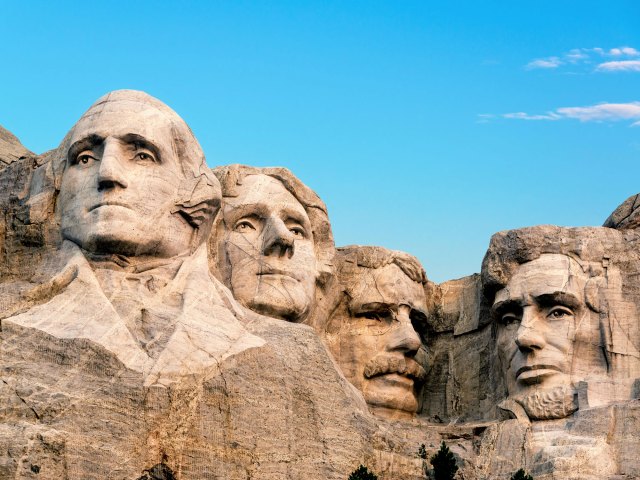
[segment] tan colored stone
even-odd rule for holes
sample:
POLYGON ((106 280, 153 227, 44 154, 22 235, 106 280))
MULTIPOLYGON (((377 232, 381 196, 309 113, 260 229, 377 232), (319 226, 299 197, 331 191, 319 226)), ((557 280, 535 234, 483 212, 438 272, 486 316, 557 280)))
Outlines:
POLYGON ((233 293, 236 299, 244 306, 260 314, 289 321, 316 324, 326 313, 327 287, 333 273, 334 243, 325 205, 317 195, 285 168, 257 168, 237 165, 216 168, 214 172, 221 181, 224 205, 210 241, 210 249, 213 259, 213 271, 233 293))

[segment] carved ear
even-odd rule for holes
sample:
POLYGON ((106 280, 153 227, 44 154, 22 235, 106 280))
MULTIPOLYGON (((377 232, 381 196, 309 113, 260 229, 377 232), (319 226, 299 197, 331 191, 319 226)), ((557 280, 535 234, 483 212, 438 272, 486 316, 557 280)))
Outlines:
POLYGON ((221 190, 217 179, 211 175, 202 174, 190 181, 186 181, 184 186, 179 193, 179 199, 171 213, 178 213, 184 217, 187 222, 195 228, 199 228, 204 224, 210 225, 212 220, 219 210, 221 201, 221 190))
POLYGON ((607 283, 605 277, 592 277, 587 282, 585 286, 585 300, 588 307, 596 313, 605 313, 606 305, 602 293, 607 287, 607 283))

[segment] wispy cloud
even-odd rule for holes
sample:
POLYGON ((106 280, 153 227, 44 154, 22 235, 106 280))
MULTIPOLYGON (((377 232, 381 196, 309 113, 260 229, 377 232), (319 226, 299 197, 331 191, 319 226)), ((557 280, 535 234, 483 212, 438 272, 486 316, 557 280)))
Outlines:
POLYGON ((563 64, 559 57, 547 57, 549 58, 536 59, 528 63, 525 67, 527 69, 553 69, 558 67, 563 64))
POLYGON ((606 62, 599 64, 596 68, 597 71, 605 71, 609 72, 626 71, 640 71, 640 60, 626 60, 624 61, 612 61, 606 62))
POLYGON ((534 59, 525 65, 525 69, 530 70, 541 69, 554 70, 564 66, 563 70, 570 69, 575 71, 576 68, 582 71, 603 72, 640 71, 640 51, 630 46, 623 46, 621 47, 611 48, 607 50, 600 47, 588 48, 575 48, 561 55, 534 59))
POLYGON ((531 114, 524 112, 507 113, 499 115, 485 114, 479 115, 485 123, 492 118, 498 117, 508 119, 536 121, 556 121, 568 119, 578 120, 581 122, 611 122, 625 120, 636 120, 630 125, 635 127, 640 125, 640 102, 631 102, 627 103, 602 103, 594 105, 582 107, 563 107, 541 114, 531 114))

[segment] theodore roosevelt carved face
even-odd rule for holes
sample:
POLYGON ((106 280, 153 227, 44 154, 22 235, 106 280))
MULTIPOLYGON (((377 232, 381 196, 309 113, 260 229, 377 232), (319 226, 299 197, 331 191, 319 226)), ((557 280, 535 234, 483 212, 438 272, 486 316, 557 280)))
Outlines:
POLYGON ((426 324, 425 274, 417 260, 409 255, 376 247, 355 247, 340 248, 336 258, 339 278, 345 290, 343 301, 330 320, 327 330, 327 344, 348 380, 363 393, 365 399, 374 412, 387 416, 405 416, 414 414, 418 409, 417 392, 425 377, 425 371, 418 357, 426 324))

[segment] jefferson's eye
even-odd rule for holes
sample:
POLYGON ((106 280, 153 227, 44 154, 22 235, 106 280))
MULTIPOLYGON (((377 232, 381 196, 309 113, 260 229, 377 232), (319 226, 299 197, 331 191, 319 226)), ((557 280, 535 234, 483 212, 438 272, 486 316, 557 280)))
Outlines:
POLYGON ((567 307, 561 306, 555 306, 551 308, 547 316, 549 318, 553 320, 558 320, 573 316, 573 311, 567 307))
POLYGON ((245 221, 240 221, 235 225, 234 230, 240 232, 247 232, 253 230, 255 230, 254 226, 248 221, 244 220, 245 221))

